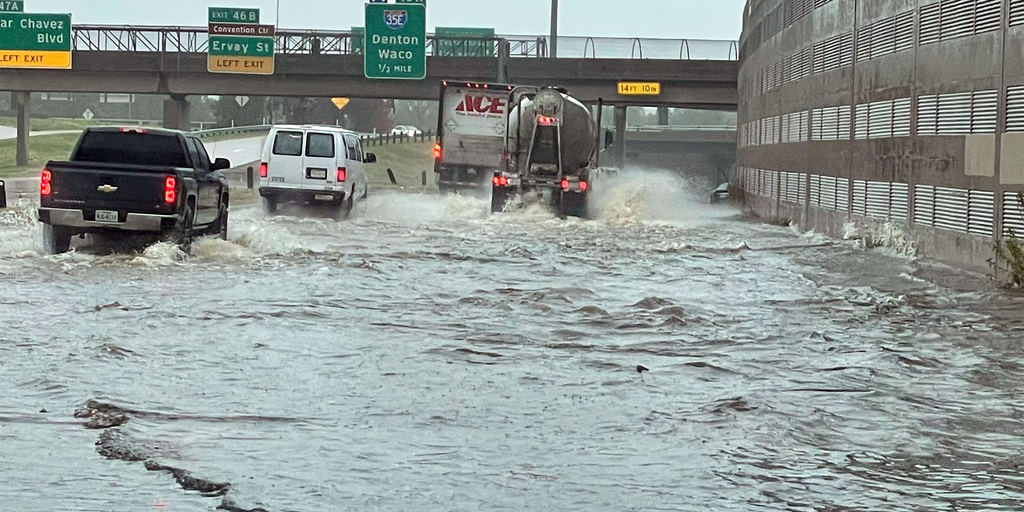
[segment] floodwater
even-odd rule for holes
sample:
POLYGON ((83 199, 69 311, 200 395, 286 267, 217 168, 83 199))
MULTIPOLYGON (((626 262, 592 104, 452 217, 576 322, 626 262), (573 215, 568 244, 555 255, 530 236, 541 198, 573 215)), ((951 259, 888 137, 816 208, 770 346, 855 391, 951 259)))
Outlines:
POLYGON ((345 222, 302 216, 262 217, 255 208, 235 210, 229 241, 199 240, 188 255, 160 243, 141 252, 114 253, 90 246, 56 258, 38 255, 39 230, 28 207, 0 212, 0 511, 206 511, 215 509, 285 511, 669 510, 678 511, 919 511, 1020 510, 1024 504, 1024 371, 1022 298, 991 290, 983 278, 924 264, 894 248, 875 249, 746 220, 734 209, 691 203, 675 181, 645 175, 604 192, 598 221, 559 220, 539 206, 488 217, 486 201, 377 192, 345 222))

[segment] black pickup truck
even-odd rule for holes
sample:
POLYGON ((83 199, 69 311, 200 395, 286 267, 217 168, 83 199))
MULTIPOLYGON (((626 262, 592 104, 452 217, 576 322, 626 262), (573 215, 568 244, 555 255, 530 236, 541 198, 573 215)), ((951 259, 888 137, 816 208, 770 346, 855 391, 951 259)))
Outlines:
POLYGON ((87 128, 80 138, 68 162, 52 161, 46 164, 41 177, 39 219, 44 225, 43 243, 50 254, 68 252, 72 236, 88 234, 157 234, 170 241, 185 244, 198 235, 218 235, 226 239, 228 222, 229 188, 227 180, 220 171, 231 167, 225 158, 211 162, 201 140, 184 132, 133 127, 117 128, 87 128))

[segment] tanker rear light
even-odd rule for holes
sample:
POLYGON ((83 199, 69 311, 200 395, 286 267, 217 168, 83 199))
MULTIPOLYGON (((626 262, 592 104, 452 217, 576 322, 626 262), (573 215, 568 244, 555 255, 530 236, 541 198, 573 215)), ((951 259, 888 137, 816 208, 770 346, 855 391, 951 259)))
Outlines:
POLYGON ((442 147, 440 143, 436 143, 433 149, 433 155, 435 159, 436 160, 440 160, 442 157, 442 147))
POLYGON ((499 187, 505 187, 509 186, 509 181, 507 177, 503 176, 495 176, 492 180, 493 185, 499 187))
POLYGON ((542 116, 538 116, 538 123, 541 125, 548 126, 553 125, 557 125, 558 121, 557 117, 542 116))

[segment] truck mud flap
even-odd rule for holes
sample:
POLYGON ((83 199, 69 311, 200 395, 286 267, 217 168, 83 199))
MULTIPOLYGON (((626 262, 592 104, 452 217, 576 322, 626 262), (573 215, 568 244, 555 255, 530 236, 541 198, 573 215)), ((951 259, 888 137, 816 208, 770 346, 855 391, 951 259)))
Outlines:
POLYGON ((571 192, 560 192, 557 202, 558 214, 560 218, 575 217, 586 219, 588 216, 588 194, 571 192))

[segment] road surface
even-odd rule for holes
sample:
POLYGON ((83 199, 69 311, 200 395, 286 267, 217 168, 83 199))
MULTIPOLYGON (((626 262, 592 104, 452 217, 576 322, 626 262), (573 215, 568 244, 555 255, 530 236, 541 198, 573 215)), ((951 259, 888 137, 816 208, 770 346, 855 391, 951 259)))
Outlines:
POLYGON ((268 219, 251 210, 234 214, 229 241, 200 240, 189 255, 160 243, 136 253, 93 245, 59 257, 39 256, 39 229, 29 208, 0 212, 0 464, 4 508, 21 512, 133 510, 137 511, 252 510, 468 511, 472 510, 873 511, 1019 510, 1024 497, 1021 471, 1024 370, 1022 298, 988 289, 984 277, 946 271, 904 254, 903 240, 890 231, 886 248, 867 250, 855 241, 832 240, 747 220, 737 211, 690 199, 678 178, 634 176, 598 189, 598 221, 562 220, 537 206, 489 217, 488 201, 457 197, 375 194, 345 223, 295 211, 268 219))

